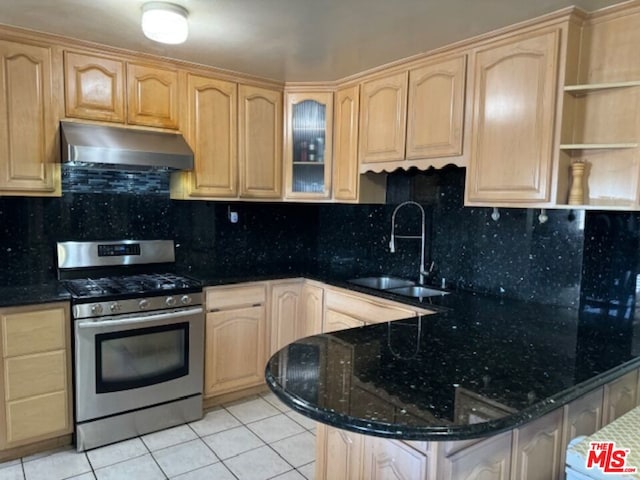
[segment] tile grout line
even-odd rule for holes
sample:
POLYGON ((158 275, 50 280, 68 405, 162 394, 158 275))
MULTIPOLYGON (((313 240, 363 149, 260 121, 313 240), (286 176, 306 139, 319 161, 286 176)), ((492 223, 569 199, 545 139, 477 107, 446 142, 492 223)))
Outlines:
MULTIPOLYGON (((283 411, 271 402, 260 395, 249 401, 251 401, 259 399, 277 411, 273 414, 245 423, 242 419, 232 413, 226 405, 221 405, 218 409, 224 411, 239 423, 239 425, 235 425, 207 435, 200 435, 193 427, 190 422, 184 424, 194 433, 196 438, 179 442, 178 443, 166 446, 157 451, 178 446, 197 439, 204 443, 208 450, 212 452, 217 460, 213 463, 199 467, 180 474, 188 473, 220 463, 236 479, 238 479, 237 475, 227 466, 226 461, 235 458, 241 454, 266 446, 280 458, 290 469, 278 475, 282 475, 294 471, 306 478, 299 470, 282 456, 272 445, 273 444, 307 432, 316 437, 315 432, 287 414, 294 410, 283 411), (240 453, 226 459, 220 458, 213 449, 203 438, 220 433, 226 432, 239 427, 244 427, 261 441, 263 445, 240 453), (252 424, 275 417, 281 415, 290 420, 296 425, 302 429, 302 431, 268 442, 250 428, 252 424)), ((97 469, 95 468, 86 451, 82 452, 91 470, 80 475, 90 473, 97 479, 97 470, 120 464, 130 460, 143 457, 149 454, 162 473, 165 479, 169 478, 158 462, 153 452, 140 435, 136 437, 143 445, 146 452, 140 455, 135 456, 103 466, 97 469)), ((26 480, 25 457, 19 458, 23 478, 26 480)), ((314 462, 314 460, 298 467, 302 468, 314 462)), ((57 450, 62 451, 66 450, 64 447, 57 450)), ((209 412, 205 412, 204 417, 209 412)))

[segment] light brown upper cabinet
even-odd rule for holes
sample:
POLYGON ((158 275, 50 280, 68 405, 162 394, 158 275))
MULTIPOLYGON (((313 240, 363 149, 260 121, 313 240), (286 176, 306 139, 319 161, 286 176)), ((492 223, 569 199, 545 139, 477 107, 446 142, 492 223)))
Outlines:
POLYGON ((405 152, 406 118, 408 71, 395 74, 362 83, 362 91, 360 118, 359 157, 362 164, 403 160, 405 152))
POLYGON ((240 177, 240 196, 246 198, 282 198, 282 124, 283 120, 282 109, 282 92, 268 89, 244 85, 240 85, 238 92, 238 132, 239 144, 238 149, 240 177))
POLYGON ((56 60, 53 48, 34 43, 20 43, 4 40, 0 40, 0 79, 3 94, 0 98, 0 195, 45 196, 60 195, 59 155, 59 145, 57 132, 58 116, 57 99, 57 77, 60 73, 54 71, 56 60))
POLYGON ((333 92, 285 92, 285 197, 299 199, 328 199, 331 195, 332 163, 333 101, 333 92))
POLYGON ((64 55, 65 69, 65 82, 66 116, 94 120, 124 123, 126 111, 125 106, 125 65, 124 61, 99 56, 67 51, 64 55))
POLYGON ((554 133, 559 62, 560 28, 554 27, 516 35, 472 50, 471 60, 473 99, 471 148, 466 183, 466 204, 520 204, 549 201, 554 151, 554 133))
POLYGON ((110 57, 75 51, 64 51, 65 71, 65 110, 68 117, 171 129, 179 129, 179 97, 178 70, 144 63, 128 62, 124 58, 110 57))
POLYGON ((338 89, 335 95, 335 118, 334 165, 333 179, 334 195, 335 200, 354 201, 358 199, 359 170, 358 165, 358 140, 359 110, 359 85, 338 89))
POLYGON ((179 125, 178 118, 179 109, 178 100, 178 71, 135 63, 127 63, 127 81, 128 103, 127 119, 129 124, 174 129, 178 129, 179 125))
POLYGON ((406 159, 415 159, 462 155, 465 89, 466 56, 462 55, 458 57, 436 61, 409 71, 409 93, 407 121, 406 159))
POLYGON ((187 74, 187 117, 185 121, 184 134, 195 155, 193 172, 181 174, 186 182, 186 195, 196 197, 236 197, 238 192, 237 183, 237 130, 236 126, 237 104, 237 87, 234 83, 203 76, 187 74))

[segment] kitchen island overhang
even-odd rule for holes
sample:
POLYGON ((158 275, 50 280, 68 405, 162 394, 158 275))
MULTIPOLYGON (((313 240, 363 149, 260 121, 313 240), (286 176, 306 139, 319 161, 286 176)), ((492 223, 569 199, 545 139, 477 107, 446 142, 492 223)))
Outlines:
POLYGON ((577 310, 512 301, 473 297, 462 302, 466 307, 426 316, 367 326, 304 338, 287 346, 272 356, 265 370, 267 384, 279 399, 295 411, 324 424, 362 434, 393 439, 420 441, 449 441, 482 438, 520 427, 555 410, 640 367, 640 358, 621 342, 629 333, 627 327, 595 325, 581 318, 577 310))

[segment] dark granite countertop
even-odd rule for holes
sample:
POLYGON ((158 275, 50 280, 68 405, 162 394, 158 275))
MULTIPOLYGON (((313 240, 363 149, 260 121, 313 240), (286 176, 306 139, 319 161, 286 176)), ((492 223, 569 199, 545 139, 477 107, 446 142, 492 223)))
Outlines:
POLYGON ((590 314, 593 309, 569 309, 458 292, 439 299, 440 305, 447 308, 433 315, 373 325, 305 338, 287 346, 272 357, 266 369, 267 382, 277 396, 296 411, 327 424, 365 434, 409 440, 457 440, 485 436, 511 429, 545 414, 640 365, 640 353, 633 341, 633 323, 590 314))
POLYGON ((5 307, 35 304, 69 300, 70 296, 69 292, 63 288, 59 282, 55 281, 23 285, 6 286, 0 287, 0 307, 5 307))
MULTIPOLYGON (((338 427, 378 436, 419 440, 475 438, 513 428, 564 404, 640 365, 640 344, 633 314, 626 320, 611 315, 603 302, 574 309, 537 304, 461 291, 419 300, 357 286, 346 281, 352 275, 313 271, 294 265, 282 265, 247 270, 209 271, 183 267, 179 272, 199 279, 207 286, 301 277, 437 311, 432 315, 310 337, 291 344, 272 357, 266 369, 267 382, 280 398, 300 413, 338 427)), ((55 279, 44 279, 38 283, 0 287, 0 307, 70 300, 69 295, 55 279)))

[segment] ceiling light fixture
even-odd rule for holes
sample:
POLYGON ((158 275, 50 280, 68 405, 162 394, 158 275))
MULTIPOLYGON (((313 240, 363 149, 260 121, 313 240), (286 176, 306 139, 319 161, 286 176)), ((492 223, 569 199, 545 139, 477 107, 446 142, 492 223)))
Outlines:
POLYGON ((188 11, 184 8, 175 4, 164 2, 148 2, 143 5, 142 10, 142 29, 145 36, 150 39, 159 42, 169 44, 179 44, 185 42, 188 36, 188 21, 187 23, 188 11))

